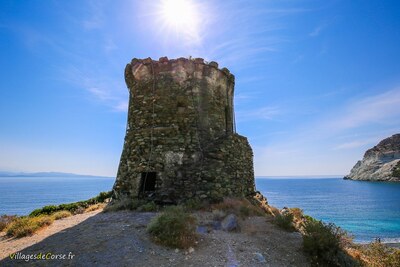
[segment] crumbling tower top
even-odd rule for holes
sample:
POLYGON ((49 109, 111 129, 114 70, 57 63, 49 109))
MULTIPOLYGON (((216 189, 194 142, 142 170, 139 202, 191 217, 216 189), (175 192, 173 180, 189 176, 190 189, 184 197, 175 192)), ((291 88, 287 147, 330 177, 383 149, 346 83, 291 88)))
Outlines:
MULTIPOLYGON (((234 77, 227 68, 218 69, 218 63, 214 62, 206 63, 203 58, 186 59, 188 58, 169 59, 166 57, 162 57, 157 61, 150 59, 152 58, 140 59, 135 58, 126 66, 125 73, 125 77, 126 83, 130 92, 133 97, 143 96, 153 94, 158 104, 163 104, 164 112, 166 108, 173 108, 165 101, 170 101, 174 96, 178 108, 177 113, 185 113, 185 108, 190 107, 197 110, 198 114, 198 126, 203 134, 209 134, 211 138, 217 137, 219 135, 234 132, 235 125, 234 118, 233 102, 234 86, 234 77), (185 94, 182 95, 176 94, 164 95, 168 89, 161 84, 170 81, 180 86, 180 90, 185 94), (223 113, 223 116, 215 116, 215 112, 223 113), (157 87, 154 92, 149 90, 155 86, 157 87), (224 117, 224 121, 218 120, 224 117), (184 100, 185 96, 190 97, 184 100)), ((142 103, 136 103, 136 109, 142 103)))

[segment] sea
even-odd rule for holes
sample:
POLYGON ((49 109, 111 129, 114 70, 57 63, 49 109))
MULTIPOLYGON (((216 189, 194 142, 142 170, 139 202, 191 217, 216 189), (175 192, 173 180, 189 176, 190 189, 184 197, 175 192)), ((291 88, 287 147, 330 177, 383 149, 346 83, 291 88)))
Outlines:
MULTIPOLYGON (((278 208, 289 207, 299 207, 308 215, 325 222, 333 222, 354 236, 354 241, 358 243, 368 243, 379 237, 382 242, 393 243, 400 243, 400 183, 380 182, 369 182, 345 180, 338 178, 293 178, 271 177, 256 177, 256 188, 268 198, 268 203, 278 208)), ((48 205, 53 205, 74 202, 91 198, 103 191, 110 191, 116 178, 108 178, 88 176, 89 177, 0 177, 0 214, 28 215, 32 210, 48 205)))
POLYGON ((400 183, 388 182, 376 182, 344 180, 341 178, 320 179, 316 178, 302 179, 296 178, 291 179, 269 178, 258 178, 256 181, 256 187, 261 193, 267 197, 269 204, 278 208, 289 207, 299 207, 308 215, 325 222, 333 223, 347 231, 353 236, 356 243, 368 243, 379 238, 385 243, 400 243, 400 183))

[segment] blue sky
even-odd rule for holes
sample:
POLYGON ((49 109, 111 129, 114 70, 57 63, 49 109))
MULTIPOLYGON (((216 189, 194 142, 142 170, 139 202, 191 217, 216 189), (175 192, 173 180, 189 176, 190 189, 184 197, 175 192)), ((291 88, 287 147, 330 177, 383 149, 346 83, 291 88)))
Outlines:
POLYGON ((189 13, 190 21, 178 26, 167 19, 163 13, 165 1, 8 1, 0 1, 0 170, 15 171, 59 171, 99 175, 115 176, 121 153, 126 124, 128 92, 124 83, 124 66, 133 58, 194 56, 216 61, 229 68, 236 77, 235 106, 238 133, 248 137, 254 151, 255 173, 259 176, 295 175, 345 175, 367 149, 382 139, 400 131, 400 3, 396 1, 316 1, 310 0, 254 1, 186 1, 192 9, 174 18, 187 19, 189 13))

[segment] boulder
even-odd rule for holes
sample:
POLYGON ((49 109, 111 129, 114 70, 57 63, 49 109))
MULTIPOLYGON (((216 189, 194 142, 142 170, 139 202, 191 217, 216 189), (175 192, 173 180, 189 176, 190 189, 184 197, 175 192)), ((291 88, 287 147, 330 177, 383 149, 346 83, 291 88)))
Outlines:
POLYGON ((238 220, 235 214, 230 214, 226 216, 221 223, 221 226, 222 230, 227 231, 233 231, 238 229, 238 220))

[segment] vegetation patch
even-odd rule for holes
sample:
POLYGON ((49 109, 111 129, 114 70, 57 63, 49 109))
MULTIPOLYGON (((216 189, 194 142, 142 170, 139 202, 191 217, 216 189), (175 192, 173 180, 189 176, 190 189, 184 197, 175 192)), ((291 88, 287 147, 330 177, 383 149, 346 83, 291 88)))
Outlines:
POLYGON ((7 236, 14 237, 23 237, 29 235, 31 235, 40 229, 51 224, 53 222, 54 218, 50 216, 42 215, 43 216, 33 217, 22 217, 18 218, 9 224, 6 229, 7 236))
POLYGON ((400 178, 400 160, 394 168, 392 172, 392 176, 395 177, 400 178))
POLYGON ((303 220, 304 217, 303 210, 299 208, 295 207, 293 208, 289 208, 290 213, 294 214, 293 215, 293 217, 295 221, 299 221, 303 220))
POLYGON ((137 210, 143 212, 151 212, 158 211, 158 205, 154 204, 156 203, 152 201, 150 202, 149 202, 143 205, 138 207, 137 210))
POLYGON ((136 199, 128 198, 124 198, 116 200, 115 200, 107 205, 104 209, 104 212, 112 212, 122 210, 136 210, 147 203, 145 200, 136 199))
POLYGON ((111 198, 111 192, 101 192, 99 195, 93 198, 83 201, 72 203, 56 205, 49 205, 33 211, 27 216, 21 216, 23 217, 3 215, 0 218, 0 231, 5 231, 8 236, 13 237, 21 237, 33 234, 40 229, 51 224, 55 220, 57 220, 71 216, 71 215, 85 212, 86 208, 94 206, 106 201, 106 199, 111 198))
POLYGON ((200 200, 196 199, 188 199, 184 204, 185 209, 189 211, 200 210, 207 208, 205 202, 201 202, 200 200))
POLYGON ((92 205, 91 205, 85 209, 85 212, 89 212, 97 210, 105 207, 105 203, 100 203, 92 205))
POLYGON ((303 246, 304 250, 309 256, 313 266, 359 266, 359 263, 346 253, 344 249, 345 246, 351 243, 351 239, 346 232, 332 223, 327 224, 313 219, 314 220, 307 220, 304 225, 303 246))
POLYGON ((54 212, 56 213, 52 214, 52 218, 55 220, 57 220, 65 218, 72 216, 72 213, 68 211, 57 211, 59 212, 54 212))
POLYGON ((276 225, 277 225, 281 228, 287 231, 291 231, 292 232, 296 230, 296 229, 294 226, 294 216, 292 213, 288 212, 288 213, 279 214, 276 216, 274 221, 276 225))
POLYGON ((360 261, 363 266, 386 267, 400 266, 400 249, 396 248, 392 248, 385 245, 379 242, 374 242, 367 245, 355 245, 348 249, 349 254, 360 261))
POLYGON ((36 209, 30 213, 29 217, 34 217, 42 215, 50 215, 56 212, 64 210, 71 212, 72 214, 76 214, 83 213, 90 205, 94 205, 98 203, 102 203, 106 201, 106 199, 110 198, 112 193, 111 191, 109 192, 102 192, 97 196, 88 200, 65 204, 55 205, 50 205, 42 207, 43 208, 36 209))
POLYGON ((158 243, 169 247, 176 248, 188 248, 195 245, 197 237, 195 230, 195 218, 191 216, 184 211, 183 207, 179 206, 172 206, 166 208, 161 214, 153 219, 148 226, 147 229, 153 240, 158 243))
POLYGON ((261 208, 254 205, 248 200, 243 198, 242 199, 236 198, 225 198, 222 202, 214 204, 211 205, 211 210, 220 210, 226 213, 227 214, 234 214, 242 218, 248 217, 251 216, 263 216, 266 214, 265 213, 261 208))
POLYGON ((15 215, 1 215, 0 218, 0 232, 1 232, 12 222, 17 219, 17 216, 15 215))

